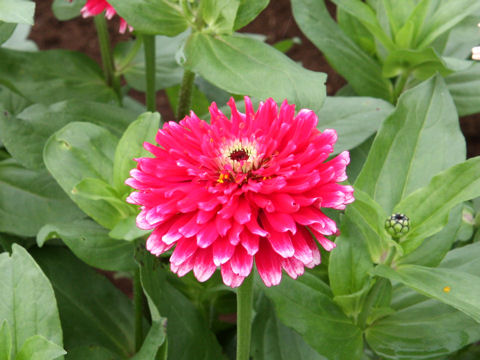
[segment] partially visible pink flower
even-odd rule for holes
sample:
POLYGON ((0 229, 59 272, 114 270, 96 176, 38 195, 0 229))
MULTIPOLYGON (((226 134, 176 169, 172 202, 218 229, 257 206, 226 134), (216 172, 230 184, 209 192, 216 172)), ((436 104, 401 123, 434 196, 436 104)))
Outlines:
MULTIPOLYGON (((105 11, 105 17, 108 19, 112 19, 116 12, 114 8, 105 0, 87 0, 85 6, 81 9, 81 13, 83 17, 87 17, 94 16, 98 15, 105 11)), ((120 18, 120 24, 119 33, 125 33, 128 26, 131 31, 132 29, 123 18, 120 18)))
POLYGON ((211 124, 199 119, 193 112, 179 123, 169 122, 157 134, 156 141, 160 146, 144 143, 145 148, 155 157, 136 159, 138 165, 126 183, 138 191, 131 194, 127 200, 131 203, 141 205, 141 211, 137 218, 137 227, 153 230, 146 244, 148 250, 157 256, 176 246, 170 258, 171 270, 181 277, 192 270, 199 281, 206 281, 219 266, 225 285, 237 288, 251 272, 254 262, 259 274, 266 286, 280 284, 283 269, 293 278, 303 274, 305 266, 311 268, 320 263, 320 254, 316 241, 329 252, 336 245, 325 236, 338 234, 337 224, 322 212, 322 208, 344 209, 345 205, 354 201, 352 186, 337 184, 347 179, 345 170, 350 158, 346 151, 326 162, 338 137, 334 130, 317 131, 317 117, 312 110, 302 110, 295 116, 295 106, 283 101, 280 109, 272 99, 265 100, 255 113, 249 98, 245 97, 246 114, 239 112, 233 99, 228 102, 232 113, 230 121, 213 103, 210 108, 211 124))

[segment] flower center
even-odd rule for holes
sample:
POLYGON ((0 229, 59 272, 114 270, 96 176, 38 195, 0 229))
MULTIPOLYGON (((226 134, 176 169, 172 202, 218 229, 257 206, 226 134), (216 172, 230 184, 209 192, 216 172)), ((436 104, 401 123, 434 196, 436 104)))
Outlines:
POLYGON ((232 151, 229 156, 231 160, 238 161, 244 161, 249 159, 249 156, 245 149, 240 149, 232 151))

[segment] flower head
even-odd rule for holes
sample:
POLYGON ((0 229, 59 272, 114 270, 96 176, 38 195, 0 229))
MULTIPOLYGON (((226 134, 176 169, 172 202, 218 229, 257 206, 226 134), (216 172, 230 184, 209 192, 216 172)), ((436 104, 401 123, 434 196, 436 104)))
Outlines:
POLYGON ((169 122, 157 134, 156 141, 160 146, 144 143, 145 148, 155 157, 136 159, 138 165, 126 183, 138 191, 131 194, 126 201, 142 206, 137 219, 138 228, 154 230, 147 241, 147 249, 157 256, 176 246, 170 258, 171 270, 181 277, 192 270, 199 281, 206 281, 219 266, 225 285, 236 287, 250 274, 254 261, 260 276, 267 286, 280 284, 283 268, 293 279, 302 274, 305 266, 311 268, 320 263, 320 254, 316 241, 329 251, 336 245, 325 236, 337 234, 336 224, 322 212, 322 208, 342 209, 354 200, 352 186, 337 184, 347 179, 345 171, 350 158, 347 151, 328 161, 337 137, 335 130, 317 131, 317 117, 312 110, 302 110, 295 116, 295 106, 284 101, 280 108, 271 98, 261 103, 255 113, 249 98, 245 97, 246 114, 239 112, 233 99, 228 102, 232 113, 230 121, 213 103, 210 108, 211 124, 199 119, 193 112, 179 123, 169 122))
MULTIPOLYGON (((81 9, 81 13, 83 17, 87 17, 94 16, 98 15, 105 11, 105 17, 108 19, 112 19, 116 12, 114 8, 105 0, 87 0, 85 6, 81 9)), ((120 18, 120 24, 119 33, 125 33, 128 26, 127 22, 122 18, 120 18)), ((129 28, 131 31, 132 29, 130 26, 129 28)))

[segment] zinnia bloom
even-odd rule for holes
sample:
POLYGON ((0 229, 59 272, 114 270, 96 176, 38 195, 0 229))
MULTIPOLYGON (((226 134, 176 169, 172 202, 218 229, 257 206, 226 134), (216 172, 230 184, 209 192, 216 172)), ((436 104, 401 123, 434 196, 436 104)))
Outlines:
MULTIPOLYGON (((110 20, 116 13, 115 9, 105 0, 87 0, 85 6, 81 9, 81 13, 84 18, 98 15, 105 11, 105 17, 110 20)), ((120 18, 120 24, 119 33, 125 33, 128 26, 127 22, 122 18, 120 18)))
POLYGON ((303 274, 305 266, 311 268, 320 263, 320 254, 316 241, 328 251, 336 245, 325 236, 337 234, 337 225, 322 212, 321 208, 343 209, 354 200, 352 186, 337 184, 347 179, 345 170, 349 160, 349 152, 344 152, 327 162, 337 138, 335 130, 317 131, 317 117, 312 110, 301 110, 295 117, 295 106, 284 101, 280 108, 271 98, 261 103, 255 113, 249 98, 245 97, 246 114, 239 112, 233 99, 229 101, 232 116, 230 121, 213 102, 210 108, 211 124, 199 119, 193 112, 179 123, 169 122, 157 134, 156 141, 160 146, 144 143, 145 148, 155 157, 136 159, 138 165, 126 183, 138 191, 131 194, 126 201, 142 206, 137 219, 138 228, 153 230, 147 241, 147 249, 157 256, 176 246, 170 258, 171 270, 181 277, 192 270, 199 281, 206 281, 219 266, 225 285, 237 288, 251 272, 254 261, 259 274, 266 286, 278 285, 281 280, 283 268, 293 279, 303 274))

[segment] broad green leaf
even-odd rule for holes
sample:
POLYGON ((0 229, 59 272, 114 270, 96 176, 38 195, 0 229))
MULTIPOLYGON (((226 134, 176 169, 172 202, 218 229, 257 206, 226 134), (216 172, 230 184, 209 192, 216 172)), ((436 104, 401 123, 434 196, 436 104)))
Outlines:
POLYGON ((33 256, 49 278, 54 288, 60 314, 64 336, 64 347, 68 351, 78 346, 101 346, 125 358, 134 353, 134 311, 132 302, 103 276, 93 270, 76 258, 67 249, 56 247, 51 247, 33 251, 33 256))
POLYGON ((325 6, 324 0, 292 0, 292 4, 293 14, 297 23, 302 31, 323 53, 333 68, 345 78, 355 91, 359 95, 391 100, 393 92, 392 85, 389 80, 382 77, 380 64, 359 47, 354 41, 347 36, 343 32, 330 16, 325 6))
POLYGON ((0 0, 0 21, 11 23, 19 23, 33 25, 34 21, 35 4, 33 1, 23 0, 0 0))
POLYGON ((401 212, 407 215, 411 221, 411 226, 410 230, 402 240, 401 244, 407 253, 418 247, 423 239, 436 233, 442 229, 447 223, 450 210, 457 205, 463 202, 480 196, 480 157, 475 157, 453 167, 435 176, 431 181, 429 185, 422 188, 413 193, 401 201, 395 208, 395 212, 401 212))
POLYGON ((395 77, 402 74, 411 72, 416 79, 425 80, 439 72, 442 76, 446 76, 452 73, 452 71, 438 54, 431 48, 426 49, 420 50, 401 49, 390 52, 384 60, 383 67, 383 76, 389 78, 395 77))
POLYGON ((38 51, 38 48, 35 42, 29 39, 28 39, 31 29, 31 25, 22 24, 18 24, 8 40, 3 43, 2 47, 9 49, 15 50, 34 51, 38 51))
POLYGON ((480 11, 479 11, 467 17, 450 31, 448 35, 448 39, 441 55, 461 59, 465 59, 470 57, 472 48, 478 45, 479 41, 478 40, 480 36, 480 30, 477 25, 479 21, 480 11))
POLYGON ((351 235, 348 236, 355 238, 355 234, 360 237, 356 241, 362 241, 368 249, 372 262, 379 263, 384 259, 390 247, 396 243, 391 241, 390 237, 386 232, 384 228, 384 223, 387 217, 387 215, 378 203, 377 203, 367 194, 356 188, 354 195, 356 201, 347 207, 346 215, 351 222, 351 229, 347 230, 351 235))
POLYGON ((365 234, 366 222, 363 224, 364 218, 358 218, 358 212, 352 216, 349 208, 346 215, 342 219, 340 230, 342 235, 336 239, 337 247, 330 253, 328 270, 331 289, 334 295, 334 300, 343 310, 347 315, 356 319, 363 307, 363 303, 370 287, 370 277, 369 273, 373 268, 373 266, 366 242, 366 237, 371 234, 365 234))
POLYGON ((13 33, 17 25, 18 24, 12 23, 8 23, 1 21, 0 22, 0 45, 1 45, 9 39, 13 33))
POLYGON ((61 224, 45 225, 39 232, 37 236, 37 244, 41 247, 48 240, 57 238, 62 239, 75 255, 87 264, 104 270, 121 271, 128 271, 135 268, 134 255, 134 244, 130 242, 119 240, 115 240, 109 237, 108 231, 91 220, 85 219, 65 224, 61 224))
POLYGON ((201 16, 206 28, 211 32, 215 34, 231 34, 233 30, 235 19, 240 2, 240 0, 203 0, 200 4, 200 10, 201 16))
POLYGON ((152 113, 148 112, 139 116, 138 119, 131 124, 124 133, 117 146, 115 153, 113 169, 113 185, 120 194, 129 193, 132 189, 125 184, 125 180, 129 177, 130 170, 136 167, 135 157, 136 158, 153 156, 143 147, 144 142, 154 143, 156 135, 160 126, 161 117, 159 113, 152 113))
POLYGON ((73 187, 72 191, 73 195, 72 199, 80 201, 84 204, 83 210, 96 221, 100 223, 107 222, 113 224, 109 229, 113 228, 118 222, 129 217, 137 213, 137 208, 133 205, 129 204, 125 201, 125 197, 120 194, 117 190, 103 180, 96 178, 85 178, 73 187))
POLYGON ((316 112, 319 119, 317 127, 322 131, 327 128, 335 129, 338 135, 338 139, 335 145, 335 149, 334 153, 339 153, 345 150, 351 149, 361 144, 369 137, 377 131, 383 121, 390 115, 393 110, 393 106, 385 101, 379 99, 360 97, 326 97, 325 102, 321 109, 316 112))
POLYGON ((239 29, 245 26, 258 16, 259 13, 266 8, 270 0, 239 0, 240 4, 238 8, 236 16, 233 30, 239 29))
POLYGON ((447 225, 439 232, 423 240, 420 246, 410 253, 398 259, 396 263, 403 264, 413 264, 434 267, 440 263, 452 246, 456 239, 456 234, 461 223, 461 206, 457 206, 451 210, 447 225))
POLYGON ((0 48, 0 83, 19 93, 32 102, 50 104, 70 99, 85 100, 101 102, 119 102, 113 90, 106 85, 100 68, 92 59, 81 53, 64 50, 54 50, 35 52, 25 52, 0 48))
POLYGON ((63 189, 82 210, 96 215, 96 221, 106 228, 113 228, 118 220, 117 216, 110 218, 108 214, 115 214, 115 209, 108 202, 101 200, 92 200, 75 194, 74 189, 76 185, 86 178, 96 178, 108 184, 112 183, 114 151, 118 140, 105 129, 90 123, 72 122, 51 136, 45 145, 43 157, 47 168, 63 189), (102 210, 108 211, 103 217, 102 210))
POLYGON ((372 55, 376 53, 376 46, 374 37, 362 23, 349 13, 344 10, 340 7, 337 7, 336 17, 338 24, 343 32, 367 53, 367 54, 372 55))
POLYGON ((3 320, 0 326, 0 359, 11 360, 12 345, 12 341, 11 330, 9 324, 7 320, 3 320))
POLYGON ((29 168, 40 168, 44 167, 42 156, 43 147, 48 138, 55 132, 71 122, 90 122, 101 126, 107 129, 117 136, 121 136, 126 128, 138 114, 134 112, 111 105, 99 103, 70 100, 50 105, 34 104, 15 116, 0 112, 0 135, 10 154, 23 165, 29 168))
POLYGON ((5 320, 9 323, 12 341, 12 354, 16 354, 28 340, 32 336, 39 335, 59 346, 62 346, 62 330, 54 292, 48 279, 26 250, 15 243, 12 247, 12 255, 5 253, 0 254, 0 319, 5 320))
POLYGON ((66 223, 83 216, 79 210, 65 194, 47 171, 43 170, 39 171, 29 170, 24 168, 12 159, 0 161, 0 231, 23 236, 34 236, 43 225, 52 221, 66 223))
POLYGON ((174 36, 186 30, 189 24, 188 19, 187 15, 183 13, 183 9, 178 1, 168 0, 131 0, 127 1, 121 0, 109 0, 109 2, 115 9, 117 13, 127 21, 127 23, 140 33, 146 34, 174 36))
POLYGON ((273 301, 278 318, 286 325, 297 331, 309 345, 320 354, 328 359, 349 360, 361 359, 363 351, 362 331, 353 324, 333 301, 331 292, 326 284, 312 275, 307 273, 295 280, 285 276, 280 285, 266 289, 266 295, 273 301))
POLYGON ((108 234, 112 239, 131 241, 143 236, 147 235, 150 231, 143 230, 139 229, 136 225, 136 216, 130 216, 130 217, 120 220, 115 226, 108 234))
POLYGON ((85 4, 87 0, 71 0, 67 1, 63 0, 54 0, 52 4, 52 10, 54 14, 57 19, 63 21, 72 19, 80 15, 80 10, 85 4))
POLYGON ((478 322, 480 322, 480 277, 461 271, 449 269, 422 267, 418 265, 401 265, 395 270, 383 265, 378 265, 373 272, 376 275, 400 282, 426 296, 433 298, 451 306, 463 312, 478 322))
POLYGON ((26 340, 16 355, 15 360, 51 360, 56 359, 60 356, 66 354, 62 347, 50 341, 44 337, 40 335, 34 335, 26 340))
POLYGON ((167 318, 168 359, 187 359, 210 360, 223 359, 222 351, 214 335, 210 330, 207 322, 188 299, 168 281, 166 272, 152 254, 146 253, 140 258, 141 268, 141 279, 144 290, 151 303, 155 306, 160 315, 167 318))
POLYGON ((425 18, 425 21, 416 39, 416 48, 424 48, 431 44, 438 37, 449 30, 464 19, 469 15, 480 10, 480 3, 476 0, 456 0, 455 2, 447 1, 440 1, 434 12, 425 18))
POLYGON ((350 163, 347 167, 347 171, 348 181, 354 184, 358 176, 361 171, 366 160, 372 144, 374 139, 374 135, 367 139, 361 144, 353 149, 349 151, 350 155, 350 163))
POLYGON ((326 358, 320 355, 307 344, 305 342, 300 335, 280 322, 276 316, 272 303, 263 294, 256 300, 257 305, 255 309, 256 315, 252 325, 252 355, 255 360, 325 360, 326 358))
MULTIPOLYGON (((182 79, 183 69, 177 62, 176 57, 188 35, 187 31, 174 37, 160 36, 155 36, 155 48, 156 52, 155 57, 156 70, 155 75, 155 82, 156 90, 160 90, 180 83, 182 79)), ((135 89, 141 91, 146 91, 145 69, 145 61, 144 48, 140 37, 133 41, 119 43, 115 48, 115 60, 117 72, 123 74, 128 84, 135 89)))
POLYGON ((449 269, 453 269, 465 272, 474 275, 478 275, 480 272, 480 243, 476 242, 462 247, 451 250, 444 258, 440 265, 441 268, 449 269))
POLYGON ((166 331, 167 323, 166 318, 158 321, 156 320, 152 321, 151 327, 145 339, 141 348, 131 360, 149 360, 154 359, 160 347, 164 344, 166 337, 166 331))
POLYGON ((300 108, 320 109, 325 97, 325 74, 312 72, 303 68, 291 60, 285 55, 262 42, 249 37, 237 35, 227 36, 211 36, 201 33, 195 33, 188 39, 185 49, 186 61, 185 66, 197 73, 213 84, 229 92, 236 94, 244 94, 263 99, 271 97, 278 101, 282 101, 286 98, 300 108))
MULTIPOLYGON (((12 91, 8 88, 0 84, 0 114, 1 116, 5 115, 6 117, 5 111, 11 114, 16 115, 21 112, 32 103, 20 95, 12 91)), ((1 130, 0 136, 3 132, 1 130)))
POLYGON ((365 337, 370 347, 379 355, 385 358, 401 360, 443 358, 448 354, 460 349, 467 345, 480 339, 480 326, 472 319, 452 307, 434 300, 428 300, 408 307, 377 321, 365 331, 365 337))
POLYGON ((100 346, 96 346, 90 345, 88 346, 81 346, 73 348, 68 350, 67 360, 87 360, 85 359, 92 360, 122 360, 125 359, 107 349, 100 346))
MULTIPOLYGON (((465 70, 456 72, 446 77, 445 79, 448 89, 452 96, 460 116, 464 116, 480 112, 480 103, 478 100, 480 96, 480 62, 467 61, 472 65, 465 70)), ((466 64, 467 60, 465 60, 466 64)))
POLYGON ((374 11, 365 3, 360 0, 333 0, 331 1, 340 7, 361 22, 365 26, 386 49, 390 51, 396 48, 393 43, 391 39, 384 31, 379 23, 374 11))
POLYGON ((354 186, 369 195, 384 208, 387 214, 391 214, 395 205, 413 191, 427 184, 435 174, 465 159, 465 142, 459 127, 455 106, 441 77, 437 76, 404 93, 400 98, 395 111, 384 121, 375 139, 366 162, 354 186))

